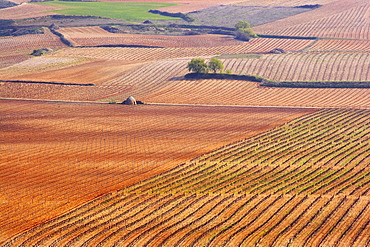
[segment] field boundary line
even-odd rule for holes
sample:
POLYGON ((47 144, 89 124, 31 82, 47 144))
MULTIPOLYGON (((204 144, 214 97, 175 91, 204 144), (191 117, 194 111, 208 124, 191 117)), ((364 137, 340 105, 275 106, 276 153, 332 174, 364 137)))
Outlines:
MULTIPOLYGON (((297 109, 340 109, 370 109, 367 107, 349 107, 351 106, 346 107, 324 106, 320 107, 310 106, 279 106, 273 105, 269 106, 247 105, 229 105, 195 104, 186 104, 164 103, 145 103, 142 105, 165 106, 182 106, 205 107, 219 107, 242 108, 274 108, 297 109)), ((120 103, 116 103, 112 104, 111 102, 91 101, 77 101, 61 100, 39 99, 17 98, 4 98, 0 97, 0 101, 3 100, 26 101, 43 102, 58 103, 81 104, 81 103, 90 104, 102 104, 121 105, 120 103)))

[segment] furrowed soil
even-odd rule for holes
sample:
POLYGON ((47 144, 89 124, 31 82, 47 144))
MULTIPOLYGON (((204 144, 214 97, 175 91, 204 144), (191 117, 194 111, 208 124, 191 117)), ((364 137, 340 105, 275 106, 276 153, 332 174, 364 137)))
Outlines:
POLYGON ((60 41, 60 38, 53 34, 46 28, 44 28, 44 34, 32 34, 13 37, 14 36, 0 37, 0 49, 7 52, 0 52, 0 68, 4 68, 18 63, 26 60, 30 58, 30 55, 34 50, 42 48, 50 48, 56 50, 67 47, 67 46, 60 41))
MULTIPOLYGON (((27 246, 213 246, 221 245, 230 246, 259 245, 264 246, 366 246, 369 241, 370 186, 368 179, 370 172, 368 165, 369 130, 367 126, 370 110, 346 109, 322 109, 302 116, 273 129, 208 153, 151 178, 104 195, 78 207, 68 213, 30 229, 6 242, 6 247, 27 246)), ((61 178, 53 183, 44 183, 34 197, 39 202, 44 200, 47 193, 56 190, 58 183, 63 183, 63 196, 58 189, 51 198, 61 200, 70 193, 70 202, 83 186, 78 180, 88 181, 91 176, 93 181, 83 187, 85 199, 93 186, 95 190, 104 190, 103 177, 118 182, 125 178, 125 165, 118 163, 95 168, 84 157, 85 163, 79 165, 78 172, 70 172, 71 167, 76 170, 76 165, 63 166, 64 170, 53 174, 53 178, 61 178)), ((218 114, 210 108, 197 111, 193 107, 189 108, 171 108, 182 116, 183 121, 191 115, 193 125, 179 129, 188 145, 193 146, 194 139, 205 139, 210 130, 220 133, 227 130, 226 125, 221 129, 202 124, 202 132, 195 131, 196 114, 201 114, 199 120, 219 125, 223 122, 215 118, 218 114), (212 121, 206 114, 212 114, 212 121)), ((94 135, 99 135, 97 122, 98 109, 94 106, 94 125, 85 117, 84 134, 88 134, 87 129, 95 129, 94 135)), ((99 141, 106 144, 102 151, 113 152, 116 147, 105 130, 105 139, 99 141)), ((222 119, 229 124, 238 125, 238 120, 226 112, 231 108, 222 108, 222 119)), ((46 168, 31 166, 45 180, 49 179, 46 168)), ((24 166, 16 184, 20 186, 28 174, 24 166)), ((160 129, 154 129, 152 124, 145 129, 159 135, 163 133, 160 129)), ((95 148, 94 142, 90 141, 87 148, 79 141, 82 150, 95 148)), ((47 168, 56 171, 60 168, 58 160, 47 168)), ((161 119, 161 108, 155 107, 156 121, 161 119)), ((26 182, 31 195, 33 182, 33 177, 26 182)), ((253 113, 241 107, 243 114, 251 117, 253 113)), ((111 129, 110 133, 116 137, 115 143, 119 143, 120 137, 111 129)), ((8 180, 5 189, 16 187, 8 180)), ((260 112, 258 118, 268 115, 257 108, 260 112)), ((19 166, 14 156, 12 166, 19 166)), ((171 131, 172 138, 178 137, 176 132, 171 131)), ((132 167, 130 173, 141 173, 132 167)), ((69 152, 76 150, 73 146, 69 146, 69 152)), ((166 118, 171 118, 167 107, 166 118)), ((182 127, 177 117, 177 127, 182 127)), ((156 137, 150 140, 156 145, 156 137)), ((42 207, 35 204, 34 210, 42 207)), ((171 129, 168 121, 166 130, 171 129)), ((74 132, 76 138, 82 136, 74 132)), ((122 183, 129 185, 130 180, 122 183)), ((49 207, 50 215, 54 211, 49 207)), ((54 145, 48 142, 51 149, 54 145)), ((132 115, 127 110, 126 115, 132 115)), ((146 170, 144 165, 142 173, 146 170)))
POLYGON ((58 10, 59 8, 48 6, 42 6, 33 4, 25 3, 21 3, 23 4, 14 7, 3 9, 0 10, 0 15, 2 19, 19 19, 32 18, 50 15, 56 14, 57 13, 49 12, 48 11, 58 10))
POLYGON ((231 36, 221 35, 184 35, 180 36, 158 35, 125 34, 113 33, 108 32, 99 27, 82 27, 80 28, 62 28, 58 31, 65 35, 66 38, 71 41, 77 46, 89 46, 112 45, 124 45, 128 46, 132 45, 148 46, 168 48, 203 47, 212 47, 231 46, 242 45, 243 42, 236 40, 231 36))
MULTIPOLYGON (((267 35, 245 42, 234 39, 232 35, 169 36, 110 33, 95 25, 129 24, 128 21, 94 17, 76 18, 41 17, 48 14, 37 5, 25 4, 0 11, 1 18, 19 19, 42 16, 17 22, 21 26, 50 26, 56 19, 62 34, 77 47, 67 47, 45 27, 45 34, 0 38, 0 246, 11 247, 94 246, 261 246, 314 246, 341 247, 370 245, 370 182, 369 157, 370 88, 292 88, 265 87, 256 82, 226 79, 186 79, 187 65, 192 58, 217 58, 235 75, 253 75, 283 83, 334 83, 342 86, 366 85, 370 82, 369 19, 370 3, 364 0, 247 0, 243 3, 232 1, 164 0, 155 2, 181 3, 161 10, 178 13, 196 11, 198 23, 233 27, 238 20, 229 17, 241 9, 249 10, 243 18, 252 18, 254 32, 267 35), (149 104, 130 106, 115 103, 124 101, 129 95, 149 104), (28 55, 34 50, 49 47, 56 51, 37 57, 28 55)), ((178 24, 186 21, 152 21, 156 24, 178 24)), ((156 32, 163 28, 148 26, 148 32, 156 32)), ((179 27, 178 34, 190 30, 179 27)))
POLYGON ((1 100, 1 154, 0 177, 2 188, 0 217, 1 221, 0 241, 3 241, 25 230, 51 219, 99 196, 127 186, 161 173, 191 159, 232 142, 263 132, 292 119, 314 111, 310 109, 208 107, 184 106, 126 106, 122 105, 17 101, 1 100))
POLYGON ((313 37, 338 38, 357 39, 370 40, 370 25, 368 12, 370 7, 370 2, 363 0, 343 0, 329 3, 321 7, 308 12, 309 14, 303 13, 270 23, 253 28, 255 32, 261 34, 294 36, 313 37))

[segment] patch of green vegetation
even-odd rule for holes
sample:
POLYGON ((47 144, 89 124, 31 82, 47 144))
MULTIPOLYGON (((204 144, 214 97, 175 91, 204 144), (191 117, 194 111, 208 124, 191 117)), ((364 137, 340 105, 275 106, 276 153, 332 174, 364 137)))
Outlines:
POLYGON ((178 4, 158 3, 147 3, 125 2, 87 2, 65 1, 48 1, 44 2, 32 3, 41 5, 54 7, 61 8, 60 10, 54 10, 49 12, 54 12, 60 14, 68 15, 87 16, 96 16, 110 18, 114 19, 129 20, 144 20, 148 19, 157 20, 167 20, 180 19, 176 18, 149 13, 148 11, 152 9, 157 9, 176 5, 178 4))

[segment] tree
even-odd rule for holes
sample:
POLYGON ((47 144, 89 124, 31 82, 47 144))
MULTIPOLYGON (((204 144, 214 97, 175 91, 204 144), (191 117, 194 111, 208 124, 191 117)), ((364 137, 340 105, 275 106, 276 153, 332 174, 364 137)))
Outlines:
POLYGON ((238 21, 238 22, 235 26, 235 28, 236 30, 241 29, 250 28, 250 24, 248 22, 244 21, 238 21))
POLYGON ((219 60, 215 58, 211 58, 208 64, 208 68, 215 73, 218 71, 223 72, 221 71, 225 68, 224 67, 223 63, 219 60))
POLYGON ((241 40, 245 41, 249 41, 252 38, 256 38, 257 36, 250 27, 250 25, 248 22, 244 21, 239 21, 235 26, 235 38, 241 40))
POLYGON ((193 72, 196 73, 208 73, 208 68, 207 64, 206 64, 204 59, 198 58, 197 59, 193 59, 189 62, 187 66, 188 70, 193 72))

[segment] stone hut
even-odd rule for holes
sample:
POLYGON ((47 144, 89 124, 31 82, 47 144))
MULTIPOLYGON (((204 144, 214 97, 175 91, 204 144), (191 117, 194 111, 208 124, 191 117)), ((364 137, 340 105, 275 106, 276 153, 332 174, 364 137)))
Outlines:
POLYGON ((126 99, 126 100, 122 102, 122 104, 129 105, 137 105, 137 103, 134 97, 130 96, 126 99))

